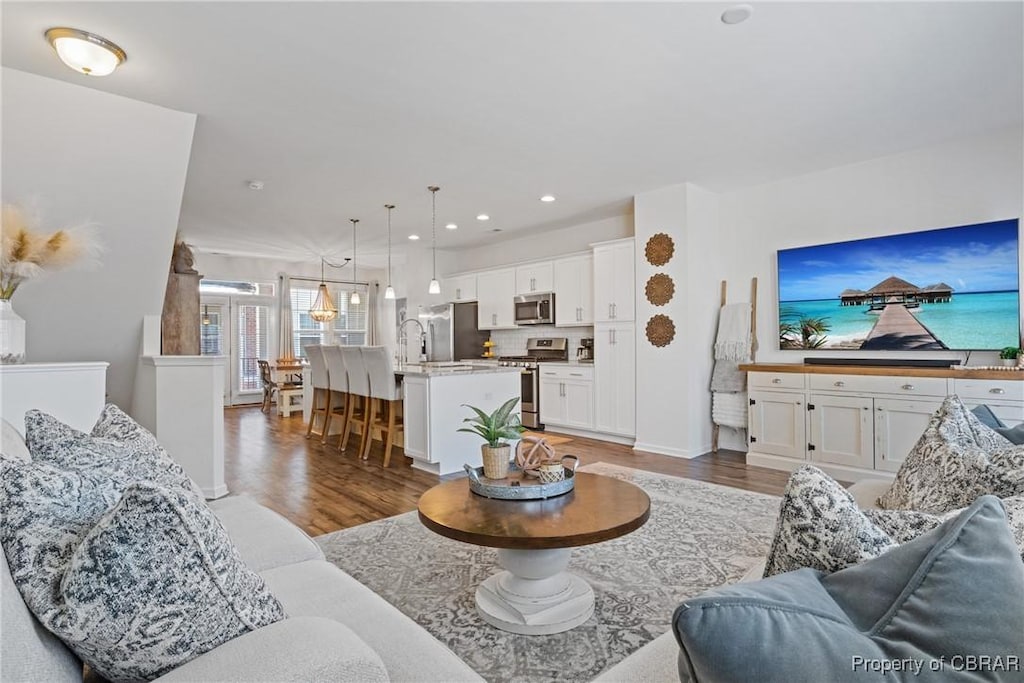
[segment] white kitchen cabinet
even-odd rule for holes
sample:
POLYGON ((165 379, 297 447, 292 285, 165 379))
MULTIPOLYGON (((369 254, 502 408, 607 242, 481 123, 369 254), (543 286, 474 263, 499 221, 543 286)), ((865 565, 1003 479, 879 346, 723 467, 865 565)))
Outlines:
POLYGON ((752 385, 749 395, 749 430, 750 450, 783 458, 788 458, 803 462, 806 458, 805 394, 789 391, 756 391, 752 385))
POLYGON ((824 463, 871 469, 874 463, 873 399, 869 397, 810 394, 807 406, 807 416, 809 439, 806 447, 809 460, 816 463, 824 463))
POLYGON ((592 325, 594 321, 594 257, 589 255, 554 260, 555 325, 559 327, 584 326, 592 325))
POLYGON ((964 402, 967 407, 972 409, 979 405, 987 405, 998 418, 1009 426, 1014 426, 1024 421, 1024 382, 1009 380, 984 380, 955 378, 953 382, 953 390, 964 402))
POLYGON ((553 262, 548 261, 518 266, 515 270, 515 294, 523 294, 550 292, 554 290, 553 262))
POLYGON ((943 403, 939 398, 910 400, 902 399, 874 398, 874 469, 895 473, 927 427, 932 416, 943 403))
POLYGON ((491 329, 514 328, 515 269, 509 268, 481 272, 477 274, 478 325, 479 329, 491 329))
POLYGON ((477 298, 477 274, 462 275, 452 276, 441 281, 442 293, 445 301, 450 302, 462 302, 475 301, 477 298))
POLYGON ((617 322, 633 321, 635 316, 635 286, 634 241, 630 239, 601 243, 594 246, 594 322, 617 322))
POLYGON ((547 425, 593 430, 595 425, 594 406, 594 368, 575 365, 549 364, 540 364, 540 400, 541 422, 547 425))
POLYGON ((594 363, 595 381, 595 426, 597 431, 626 436, 635 436, 635 396, 636 388, 635 325, 629 322, 599 324, 595 326, 595 359, 594 363))

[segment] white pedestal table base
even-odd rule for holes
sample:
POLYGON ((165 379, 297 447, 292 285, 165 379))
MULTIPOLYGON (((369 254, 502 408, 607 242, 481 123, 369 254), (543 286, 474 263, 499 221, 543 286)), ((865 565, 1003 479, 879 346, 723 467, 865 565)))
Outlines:
POLYGON ((521 550, 499 549, 498 554, 499 563, 505 570, 489 577, 477 588, 476 601, 479 614, 488 623, 497 628, 515 633, 530 635, 545 635, 567 631, 585 622, 594 612, 594 594, 592 588, 581 578, 566 571, 572 549, 521 550))

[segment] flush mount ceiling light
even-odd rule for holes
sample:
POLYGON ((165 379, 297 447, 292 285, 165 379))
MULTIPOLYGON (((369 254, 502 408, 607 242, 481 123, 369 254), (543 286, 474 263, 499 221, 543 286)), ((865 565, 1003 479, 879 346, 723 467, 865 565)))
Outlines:
POLYGON ((247 183, 248 189, 255 191, 261 191, 264 189, 265 185, 264 181, 258 180, 252 180, 247 183))
POLYGON ((450 223, 446 224, 445 228, 449 230, 456 230, 458 227, 458 225, 454 223, 450 223))
POLYGON ((320 322, 326 322, 334 320, 337 317, 338 313, 324 280, 324 271, 325 259, 321 256, 321 282, 318 288, 318 292, 314 302, 309 312, 310 317, 315 321, 320 322))
POLYGON ((113 72, 126 58, 126 53, 120 47, 100 36, 81 30, 64 27, 55 27, 46 31, 45 36, 57 53, 62 62, 77 72, 92 76, 105 76, 113 72))
POLYGON ((432 255, 433 263, 432 278, 429 284, 428 291, 429 294, 440 294, 441 290, 439 282, 436 276, 436 193, 440 188, 437 186, 429 186, 428 189, 431 193, 432 197, 432 255))
POLYGON ((394 289, 391 283, 391 276, 392 272, 391 261, 392 234, 391 217, 391 213, 396 205, 386 204, 387 214, 388 246, 388 271, 387 269, 388 283, 384 295, 384 299, 393 300, 396 298, 394 289))
POLYGON ((352 258, 353 270, 353 289, 350 298, 350 302, 353 306, 361 304, 361 299, 358 292, 357 275, 356 250, 356 229, 359 219, 350 219, 353 226, 353 254, 352 258))
POLYGON ((479 214, 476 218, 477 220, 482 221, 486 221, 490 219, 489 215, 485 214, 479 214))
POLYGON ((408 236, 408 239, 412 241, 416 241, 420 239, 420 235, 412 234, 408 236))
POLYGON ((741 23, 749 19, 753 12, 753 7, 746 4, 741 4, 729 8, 722 13, 721 17, 721 21, 728 25, 733 25, 741 23))
POLYGON ((552 195, 545 195, 540 197, 540 201, 543 202, 554 202, 556 198, 552 195))

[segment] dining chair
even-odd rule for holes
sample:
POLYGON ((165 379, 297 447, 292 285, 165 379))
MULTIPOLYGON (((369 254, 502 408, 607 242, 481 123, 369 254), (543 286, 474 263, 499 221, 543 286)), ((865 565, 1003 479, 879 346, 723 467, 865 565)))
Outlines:
MULTIPOLYGON (((326 345, 322 347, 328 373, 329 385, 324 433, 329 436, 332 421, 336 416, 344 421, 351 402, 348 398, 348 379, 342 347, 338 345, 326 345)), ((339 445, 343 451, 346 444, 342 443, 339 445)))
POLYGON ((369 417, 371 405, 369 380, 366 366, 363 359, 361 347, 351 346, 341 346, 341 351, 348 378, 348 394, 349 408, 346 412, 345 425, 339 440, 339 449, 345 450, 349 437, 352 432, 353 427, 357 427, 361 438, 359 450, 360 456, 367 447, 367 434, 370 423, 369 417))
POLYGON ((322 345, 311 345, 303 347, 310 366, 310 382, 312 389, 312 395, 310 415, 305 438, 315 435, 320 437, 322 442, 326 437, 327 409, 329 402, 329 376, 322 345), (315 427, 319 420, 321 427, 318 432, 315 427))
POLYGON ((262 385, 263 397, 261 411, 268 414, 272 406, 275 392, 280 405, 283 401, 291 401, 291 392, 297 390, 301 390, 301 384, 289 382, 276 381, 273 377, 273 372, 267 360, 257 360, 262 385))
POLYGON ((383 467, 388 468, 392 450, 397 437, 401 437, 404 446, 404 435, 402 413, 402 388, 396 379, 391 352, 386 346, 363 347, 363 357, 366 364, 369 377, 371 400, 369 438, 362 457, 367 459, 375 428, 379 431, 384 450, 383 467))

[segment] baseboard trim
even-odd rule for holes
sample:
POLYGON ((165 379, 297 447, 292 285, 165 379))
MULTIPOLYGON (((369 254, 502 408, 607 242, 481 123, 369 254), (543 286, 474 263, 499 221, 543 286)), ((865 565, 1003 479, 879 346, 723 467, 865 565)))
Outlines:
POLYGON ((633 446, 635 439, 629 437, 579 429, 564 427, 557 425, 549 425, 541 434, 547 433, 571 436, 575 436, 610 442, 629 446, 633 446))
POLYGON ((655 444, 636 442, 633 447, 634 451, 640 451, 657 454, 686 459, 692 459, 704 453, 693 453, 685 449, 681 449, 655 444))
POLYGON ((225 483, 213 488, 201 487, 201 490, 204 496, 207 500, 218 499, 229 494, 229 490, 225 483))

